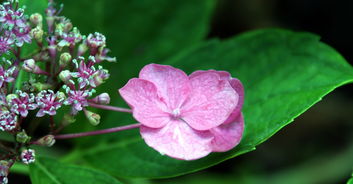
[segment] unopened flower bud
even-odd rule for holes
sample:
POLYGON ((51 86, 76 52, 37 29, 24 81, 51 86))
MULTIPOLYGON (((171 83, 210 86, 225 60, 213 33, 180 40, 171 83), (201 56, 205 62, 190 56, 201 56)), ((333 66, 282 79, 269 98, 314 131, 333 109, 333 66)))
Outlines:
POLYGON ((36 91, 40 91, 50 89, 54 86, 53 85, 45 83, 35 82, 37 83, 33 83, 32 85, 36 91))
POLYGON ((14 99, 18 98, 18 95, 16 94, 10 94, 6 96, 6 101, 9 103, 10 102, 14 99))
POLYGON ((30 18, 31 23, 32 23, 37 26, 42 27, 42 23, 43 19, 42 15, 38 13, 35 13, 31 15, 30 18))
POLYGON ((88 47, 86 43, 87 42, 83 42, 83 43, 79 45, 78 50, 78 51, 77 55, 80 56, 84 55, 88 49, 88 47))
POLYGON ((20 143, 27 143, 30 139, 31 137, 28 136, 24 130, 23 131, 16 134, 16 141, 20 143))
POLYGON ((66 21, 68 22, 65 22, 63 28, 65 32, 66 32, 70 31, 73 27, 72 23, 70 21, 66 21))
POLYGON ((25 59, 23 66, 22 64, 22 69, 23 69, 28 72, 34 73, 38 73, 36 72, 40 71, 40 68, 38 67, 33 59, 27 59, 26 61, 25 59))
POLYGON ((59 62, 60 66, 65 66, 71 61, 72 57, 69 53, 65 52, 66 53, 62 53, 60 56, 60 58, 59 62))
POLYGON ((31 30, 30 34, 37 42, 41 43, 42 41, 43 35, 44 33, 41 27, 37 26, 37 27, 31 30))
POLYGON ((93 102, 99 104, 105 105, 110 103, 110 97, 108 93, 103 93, 99 95, 92 99, 93 102))
POLYGON ((72 78, 71 73, 69 70, 63 70, 65 71, 61 71, 59 75, 60 80, 61 80, 65 83, 69 82, 71 79, 72 78))
POLYGON ((45 146, 50 147, 54 145, 55 141, 55 139, 53 135, 48 135, 46 136, 45 136, 36 141, 36 144, 43 146, 45 146))
POLYGON ((92 111, 84 110, 85 115, 91 124, 94 126, 98 125, 100 122, 100 118, 101 118, 99 114, 91 112, 92 111))
POLYGON ((57 94, 56 94, 58 99, 65 99, 66 98, 65 93, 61 92, 57 92, 57 94))
POLYGON ((34 162, 35 160, 35 151, 32 149, 26 149, 22 151, 21 155, 21 159, 24 164, 29 164, 34 162))

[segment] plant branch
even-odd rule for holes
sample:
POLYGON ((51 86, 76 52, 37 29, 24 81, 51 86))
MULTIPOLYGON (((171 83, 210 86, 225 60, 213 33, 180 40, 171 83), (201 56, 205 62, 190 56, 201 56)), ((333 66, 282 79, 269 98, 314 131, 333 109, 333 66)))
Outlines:
POLYGON ((127 130, 140 127, 142 125, 139 123, 135 123, 137 124, 134 124, 123 126, 106 129, 93 131, 87 132, 77 133, 67 134, 55 135, 54 138, 57 139, 68 139, 82 137, 86 136, 90 136, 104 134, 117 132, 125 130, 127 130))
POLYGON ((131 109, 118 107, 110 106, 106 105, 102 105, 93 103, 89 103, 89 106, 102 109, 107 110, 115 111, 120 112, 124 112, 131 113, 132 111, 131 109))

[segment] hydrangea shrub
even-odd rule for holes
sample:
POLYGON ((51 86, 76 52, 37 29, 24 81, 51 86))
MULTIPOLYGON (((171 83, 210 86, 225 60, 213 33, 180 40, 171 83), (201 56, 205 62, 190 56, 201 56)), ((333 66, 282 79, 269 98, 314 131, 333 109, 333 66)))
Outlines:
MULTIPOLYGON (((145 54, 139 43, 131 41, 133 47, 138 54, 127 51, 118 62, 107 47, 109 38, 98 32, 82 34, 79 27, 75 27, 71 21, 62 14, 63 7, 52 0, 31 2, 25 1, 26 7, 15 0, 7 0, 0 7, 0 52, 1 56, 0 77, 0 134, 12 138, 1 140, 0 183, 8 183, 8 175, 11 170, 29 165, 32 183, 75 183, 85 181, 99 183, 120 183, 116 178, 142 177, 147 178, 170 177, 199 170, 252 150, 335 88, 353 80, 353 70, 339 54, 328 46, 320 42, 316 36, 306 33, 297 33, 276 29, 250 32, 224 42, 212 41, 200 42, 203 31, 199 31, 199 35, 191 35, 198 43, 191 46, 175 38, 186 49, 180 52, 166 46, 159 52, 152 52, 159 61, 152 61, 159 64, 149 64, 149 54, 145 54), (89 147, 80 141, 74 143, 75 147, 62 156, 62 160, 74 162, 69 164, 48 158, 54 156, 45 152, 36 151, 40 146, 55 152, 56 144, 61 144, 62 139, 70 139, 88 136, 89 147), (47 7, 27 15, 27 8, 42 7, 47 7), (133 68, 131 76, 125 73, 126 66, 133 68), (74 125, 80 127, 88 127, 93 131, 81 131, 86 128, 70 128, 74 125), (299 72, 306 68, 312 69, 304 74, 299 72), (120 107, 115 104, 127 105, 131 108, 120 107), (75 161, 80 161, 81 165, 74 165, 75 161), (120 123, 125 121, 131 121, 125 125, 120 123), (68 130, 72 132, 64 134, 68 130)), ((181 3, 179 12, 193 3, 199 5, 199 0, 181 3)), ((107 28, 106 32, 119 39, 119 31, 107 28)), ((157 47, 162 41, 150 41, 151 45, 157 47)), ((208 1, 204 1, 205 7, 211 6, 208 1)), ((157 38, 163 38, 163 31, 157 38)), ((126 3, 127 7, 136 6, 126 3)), ((105 22, 104 17, 98 21, 105 22)), ((184 25, 176 23, 175 27, 184 25)))

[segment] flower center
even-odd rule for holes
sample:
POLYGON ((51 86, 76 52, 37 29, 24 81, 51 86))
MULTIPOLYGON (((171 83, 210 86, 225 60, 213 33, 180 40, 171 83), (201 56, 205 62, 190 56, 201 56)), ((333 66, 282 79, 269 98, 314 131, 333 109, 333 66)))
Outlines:
POLYGON ((180 119, 180 110, 181 109, 177 108, 173 110, 171 114, 172 119, 180 119))

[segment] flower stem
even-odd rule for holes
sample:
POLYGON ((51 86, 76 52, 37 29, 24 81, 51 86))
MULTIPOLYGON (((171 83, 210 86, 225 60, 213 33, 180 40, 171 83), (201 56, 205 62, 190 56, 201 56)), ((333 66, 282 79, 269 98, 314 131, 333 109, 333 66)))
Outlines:
POLYGON ((110 106, 106 105, 102 105, 93 103, 89 103, 89 106, 102 109, 114 111, 120 112, 124 112, 131 113, 132 111, 133 110, 125 108, 110 106))
POLYGON ((103 134, 112 133, 120 131, 127 130, 140 127, 142 125, 139 123, 135 123, 137 124, 134 124, 123 126, 106 129, 94 131, 78 133, 67 134, 57 135, 54 136, 55 139, 68 139, 81 137, 88 136, 98 135, 103 134))

